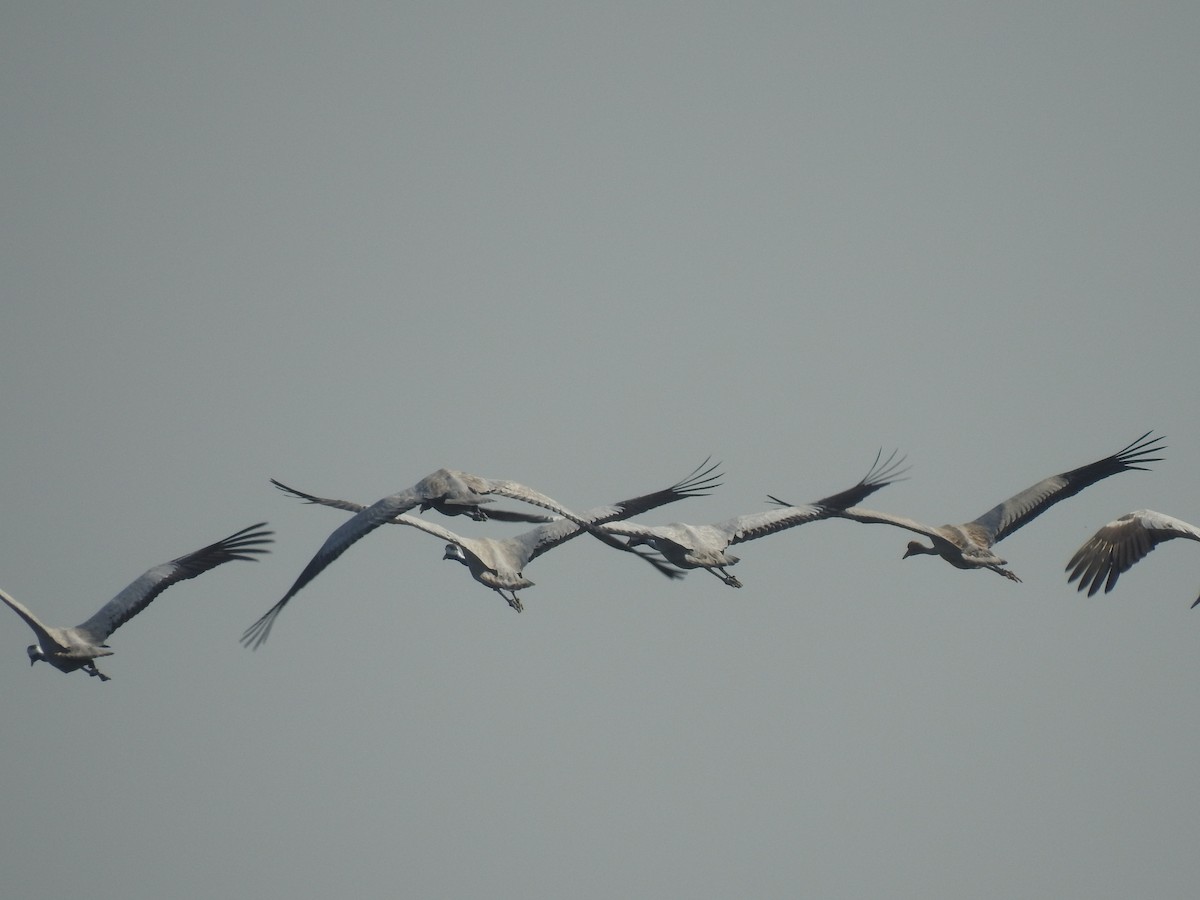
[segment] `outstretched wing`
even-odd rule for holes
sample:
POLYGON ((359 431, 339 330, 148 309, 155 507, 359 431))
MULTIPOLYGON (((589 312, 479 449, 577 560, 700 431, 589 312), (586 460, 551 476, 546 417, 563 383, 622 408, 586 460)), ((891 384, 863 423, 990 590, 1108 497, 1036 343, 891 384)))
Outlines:
POLYGON ((844 509, 830 511, 830 517, 844 518, 867 524, 885 524, 890 525, 923 535, 935 540, 945 540, 945 536, 937 529, 910 518, 859 507, 848 507, 844 509))
POLYGON ((1078 493, 1085 488, 1103 479, 1128 470, 1147 470, 1144 464, 1162 460, 1147 454, 1164 450, 1163 437, 1151 437, 1149 431, 1115 454, 1073 470, 1046 478, 994 507, 976 519, 973 523, 988 530, 993 536, 993 543, 1001 540, 1032 520, 1055 504, 1078 493))
MULTIPOLYGON (((706 496, 720 484, 719 463, 710 464, 710 456, 686 477, 668 488, 620 501, 611 505, 592 508, 580 515, 592 525, 597 526, 629 518, 673 502, 691 497, 706 496)), ((583 528, 570 520, 565 519, 527 532, 515 538, 526 546, 529 560, 579 535, 583 528)), ((632 552, 644 559, 669 578, 682 577, 682 573, 662 562, 659 556, 628 548, 632 552)))
POLYGON ((321 505, 346 511, 357 513, 367 508, 367 505, 344 500, 320 497, 303 492, 289 486, 271 477, 271 482, 277 489, 303 500, 311 504, 321 505))
POLYGON ((856 505, 875 492, 897 481, 904 480, 909 467, 902 467, 907 457, 895 458, 899 450, 893 450, 887 459, 881 461, 882 450, 880 449, 872 466, 866 475, 855 485, 848 489, 813 502, 810 506, 817 506, 829 510, 839 510, 856 505))
POLYGON ((894 450, 885 461, 881 449, 867 474, 854 487, 805 505, 797 506, 768 494, 768 499, 782 508, 733 518, 717 526, 731 535, 730 543, 734 544, 755 539, 812 521, 828 517, 853 506, 876 491, 902 478, 907 469, 902 467, 906 457, 896 458, 898 451, 894 450))
POLYGON ((47 626, 43 623, 23 604, 0 589, 0 599, 16 612, 29 626, 34 632, 38 639, 37 643, 48 653, 62 650, 67 648, 52 636, 47 626))
POLYGON ((855 505, 881 488, 900 480, 905 480, 904 475, 908 470, 908 466, 901 468, 907 457, 895 458, 899 450, 894 450, 887 459, 881 462, 882 450, 880 449, 868 473, 855 485, 851 488, 808 504, 798 506, 782 500, 772 495, 768 495, 768 499, 779 506, 800 509, 820 507, 827 511, 842 510, 855 505))
MULTIPOLYGON (((608 535, 617 535, 643 542, 659 544, 672 544, 681 554, 693 549, 694 535, 688 530, 712 526, 691 526, 680 523, 673 523, 661 525, 647 525, 635 522, 621 520, 604 523, 602 527, 608 535)), ((622 544, 621 548, 633 553, 635 547, 622 544)))
MULTIPOLYGON (((356 513, 366 509, 366 505, 345 500, 321 497, 303 492, 272 478, 271 483, 277 488, 309 503, 356 513)), ((537 513, 531 513, 487 507, 482 509, 483 514, 487 520, 510 522, 547 523, 560 521, 559 517, 537 513)), ((402 520, 403 513, 392 520, 390 524, 412 524, 402 520)), ((445 514, 453 505, 442 504, 437 509, 445 514)), ((457 512, 454 514, 469 514, 465 512, 457 512)))
POLYGON ((390 523, 409 525, 441 539, 449 543, 463 544, 465 539, 433 521, 406 514, 402 514, 393 519, 390 523))
MULTIPOLYGON (((707 459, 688 476, 666 489, 620 501, 609 506, 595 507, 579 517, 594 525, 625 518, 687 497, 704 496, 720 484, 719 462, 710 465, 707 459)), ((560 518, 509 539, 523 548, 526 563, 552 548, 579 535, 585 529, 570 519, 560 518)), ((349 501, 315 496, 286 485, 275 479, 270 479, 277 488, 307 502, 358 513, 365 509, 364 505, 349 501)), ((460 537, 430 522, 401 514, 389 523, 411 525, 450 542, 461 543, 460 537)), ((655 554, 633 551, 668 577, 679 578, 683 573, 665 563, 655 554)), ((494 515, 495 511, 488 508, 488 518, 503 518, 494 515)))
MULTIPOLYGON (((551 498, 517 482, 490 479, 464 472, 440 469, 409 488, 384 498, 360 511, 332 532, 284 596, 242 634, 243 646, 258 648, 266 641, 274 622, 293 596, 356 542, 380 526, 418 505, 438 506, 450 502, 468 507, 480 497, 493 494, 523 501, 578 521, 578 516, 551 498)), ((611 537, 603 536, 607 540, 616 542, 611 537)))
MULTIPOLYGON (((432 521, 402 513, 386 521, 389 524, 402 524, 417 528, 449 542, 462 543, 462 537, 432 521)), ((275 479, 271 479, 272 484, 283 491, 310 503, 357 513, 367 509, 365 505, 345 500, 317 497, 288 486, 275 479)), ((561 519, 553 519, 557 523, 566 522, 574 527, 573 524, 561 519)))
MULTIPOLYGON (((513 481, 488 479, 467 473, 458 472, 452 473, 472 490, 482 494, 495 494, 535 505, 552 511, 574 522, 604 543, 616 549, 628 552, 632 552, 626 545, 608 533, 599 525, 594 524, 586 518, 572 511, 553 499, 525 485, 513 481)), ((661 571, 665 571, 656 560, 639 552, 638 555, 655 565, 661 571)))
POLYGON ((150 569, 134 581, 77 628, 94 637, 94 643, 100 644, 116 629, 144 609, 162 592, 177 582, 193 578, 206 571, 233 560, 255 560, 257 555, 269 552, 262 545, 272 543, 272 531, 262 530, 267 523, 260 522, 201 549, 150 569))
POLYGON ((1077 590, 1082 591, 1086 588, 1089 596, 1093 596, 1103 584, 1106 593, 1112 590, 1120 575, 1142 559, 1160 543, 1177 537, 1200 541, 1200 529, 1179 519, 1151 510, 1144 509, 1128 513, 1104 525, 1075 552, 1065 568, 1070 572, 1068 583, 1078 581, 1077 590))
POLYGON ((779 508, 735 517, 713 526, 728 535, 728 544, 735 544, 759 538, 809 522, 828 517, 829 511, 817 506, 807 506, 797 507, 785 505, 779 508))
MULTIPOLYGON (((242 634, 241 644, 256 649, 266 641, 275 620, 286 606, 290 599, 356 542, 378 527, 422 502, 423 495, 411 487, 379 500, 370 506, 360 508, 357 513, 332 532, 283 597, 242 634)), ((281 489, 292 491, 276 482, 281 489)), ((318 500, 299 494, 307 499, 318 500)))
POLYGON ((496 480, 457 471, 455 475, 472 490, 480 494, 495 494, 528 503, 545 509, 583 524, 583 520, 576 514, 552 498, 521 483, 509 480, 496 480))

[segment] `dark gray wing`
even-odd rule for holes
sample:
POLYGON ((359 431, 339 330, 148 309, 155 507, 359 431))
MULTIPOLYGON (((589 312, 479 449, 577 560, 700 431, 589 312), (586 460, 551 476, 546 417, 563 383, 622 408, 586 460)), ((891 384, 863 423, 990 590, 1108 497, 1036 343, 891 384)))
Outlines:
POLYGON ((242 645, 256 649, 266 641, 275 620, 285 607, 290 599, 356 542, 377 528, 421 503, 423 495, 412 488, 407 488, 360 509, 357 513, 332 532, 283 597, 242 634, 242 645))
MULTIPOLYGON (((593 508, 581 514, 581 518, 596 526, 629 518, 673 502, 690 497, 706 496, 721 483, 720 462, 710 464, 710 456, 687 476, 666 489, 620 501, 612 505, 593 508)), ((521 535, 518 539, 535 541, 529 555, 530 560, 558 545, 579 535, 583 529, 569 520, 561 520, 521 535)), ((641 557, 669 577, 682 577, 683 573, 663 562, 657 554, 645 553, 633 547, 628 550, 641 557)))
POLYGON ((998 542, 1032 520, 1055 504, 1076 494, 1085 488, 1103 479, 1128 470, 1146 470, 1146 463, 1159 461, 1163 458, 1146 455, 1165 449, 1164 437, 1151 437, 1150 430, 1116 453, 1073 470, 1046 478, 994 507, 976 519, 974 523, 988 530, 993 536, 993 542, 998 542))
POLYGON ((254 561, 255 555, 270 552, 261 545, 272 543, 272 531, 262 530, 267 523, 260 522, 196 551, 150 569, 133 582, 102 607, 97 613, 77 627, 95 638, 95 643, 100 644, 116 629, 144 609, 162 592, 177 582, 193 578, 224 563, 236 560, 254 561))
MULTIPOLYGON (((819 507, 827 513, 836 510, 842 510, 856 505, 864 499, 885 486, 904 479, 904 474, 908 471, 907 467, 901 468, 907 457, 902 456, 896 460, 898 450, 894 450, 886 460, 882 460, 882 450, 878 450, 875 460, 868 472, 857 484, 848 489, 813 502, 809 504, 797 505, 782 500, 772 495, 767 495, 770 501, 780 506, 804 510, 814 507, 819 507)), ((755 533, 752 537, 762 536, 755 533)))

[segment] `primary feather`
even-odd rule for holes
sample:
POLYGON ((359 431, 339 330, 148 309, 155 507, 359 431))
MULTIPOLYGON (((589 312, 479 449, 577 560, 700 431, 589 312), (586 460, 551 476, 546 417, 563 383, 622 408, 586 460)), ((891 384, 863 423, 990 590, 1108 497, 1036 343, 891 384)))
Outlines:
MULTIPOLYGON (((1104 525, 1075 552, 1065 568, 1069 572, 1068 583, 1078 580, 1077 591, 1087 590, 1088 596, 1093 596, 1103 587, 1106 593, 1113 589, 1120 575, 1127 571, 1161 543, 1178 538, 1200 541, 1200 529, 1180 519, 1148 509, 1143 509, 1128 513, 1104 525)), ((1200 596, 1191 606, 1200 604, 1200 596)))

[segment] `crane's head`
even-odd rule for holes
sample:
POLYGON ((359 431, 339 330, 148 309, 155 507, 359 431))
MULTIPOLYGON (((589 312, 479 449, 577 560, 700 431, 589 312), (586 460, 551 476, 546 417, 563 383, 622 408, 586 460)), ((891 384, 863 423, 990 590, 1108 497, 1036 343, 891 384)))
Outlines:
POLYGON ((29 656, 31 666, 37 661, 45 659, 45 655, 39 644, 32 644, 27 647, 27 655, 29 656))
POLYGON ((464 565, 468 564, 466 556, 461 546, 453 543, 448 543, 445 548, 443 559, 449 559, 457 561, 464 565))
POLYGON ((924 545, 916 540, 908 542, 906 550, 902 556, 902 559, 915 555, 933 555, 937 552, 933 547, 924 545))

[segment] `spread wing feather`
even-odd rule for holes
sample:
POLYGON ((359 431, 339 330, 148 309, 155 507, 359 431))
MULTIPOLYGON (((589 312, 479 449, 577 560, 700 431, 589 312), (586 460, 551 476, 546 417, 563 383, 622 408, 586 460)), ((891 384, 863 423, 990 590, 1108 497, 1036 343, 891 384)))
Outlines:
POLYGON ((239 531, 215 543, 150 569, 125 588, 86 621, 76 628, 92 636, 95 644, 100 644, 120 626, 143 610, 162 592, 177 582, 193 578, 222 564, 236 560, 254 561, 257 555, 269 552, 263 545, 271 543, 273 532, 264 530, 265 522, 261 522, 239 531))

